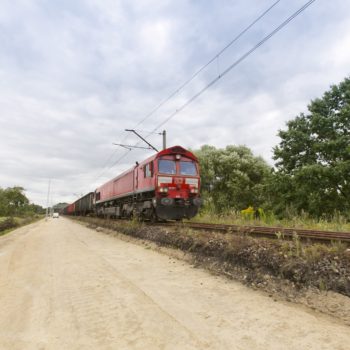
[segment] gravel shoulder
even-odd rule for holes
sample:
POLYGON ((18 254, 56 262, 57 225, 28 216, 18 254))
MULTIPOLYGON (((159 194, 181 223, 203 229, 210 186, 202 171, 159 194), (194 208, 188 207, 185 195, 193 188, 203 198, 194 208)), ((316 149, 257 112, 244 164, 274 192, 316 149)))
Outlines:
POLYGON ((240 283, 212 275, 185 262, 147 248, 90 229, 64 218, 56 220, 42 221, 23 227, 0 239, 0 349, 133 349, 341 349, 347 349, 350 342, 350 328, 333 318, 294 304, 276 301, 264 294, 246 287, 240 283))

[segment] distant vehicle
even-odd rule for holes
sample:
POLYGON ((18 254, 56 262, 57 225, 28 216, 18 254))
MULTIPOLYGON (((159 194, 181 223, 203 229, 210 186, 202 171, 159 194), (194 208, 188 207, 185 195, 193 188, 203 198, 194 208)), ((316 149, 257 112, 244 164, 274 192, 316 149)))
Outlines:
POLYGON ((53 213, 53 216, 51 217, 55 218, 59 218, 59 213, 53 213))

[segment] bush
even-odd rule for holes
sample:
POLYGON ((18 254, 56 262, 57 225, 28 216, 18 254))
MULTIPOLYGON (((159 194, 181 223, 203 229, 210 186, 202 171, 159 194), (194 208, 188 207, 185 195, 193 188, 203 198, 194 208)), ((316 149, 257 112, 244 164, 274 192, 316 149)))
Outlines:
POLYGON ((0 222, 0 232, 13 228, 17 227, 18 225, 14 219, 13 217, 9 217, 11 218, 6 218, 6 219, 0 222))

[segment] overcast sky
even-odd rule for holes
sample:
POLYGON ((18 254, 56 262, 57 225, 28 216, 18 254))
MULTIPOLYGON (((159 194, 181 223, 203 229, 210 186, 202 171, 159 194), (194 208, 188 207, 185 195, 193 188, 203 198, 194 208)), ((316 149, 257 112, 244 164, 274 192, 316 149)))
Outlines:
MULTIPOLYGON (((126 151, 111 144, 121 142, 134 145, 138 140, 122 130, 135 127, 144 135, 155 128, 177 109, 290 15, 304 4, 306 0, 281 0, 272 11, 219 57, 177 95, 140 125, 137 124, 203 65, 212 58, 241 31, 276 0, 195 1, 137 0, 0 0, 0 187, 23 186, 32 202, 45 206, 48 178, 52 179, 52 203, 71 202, 132 165, 150 155, 149 151, 131 151, 117 163, 126 151)), ((177 144, 195 149, 206 143, 221 148, 229 144, 245 144, 272 164, 272 147, 278 143, 277 131, 285 126, 286 121, 305 111, 310 100, 322 95, 331 84, 338 83, 349 74, 350 52, 350 11, 349 0, 317 0, 314 4, 165 125, 169 146, 177 144)), ((148 140, 161 148, 161 137, 154 134, 148 140)))

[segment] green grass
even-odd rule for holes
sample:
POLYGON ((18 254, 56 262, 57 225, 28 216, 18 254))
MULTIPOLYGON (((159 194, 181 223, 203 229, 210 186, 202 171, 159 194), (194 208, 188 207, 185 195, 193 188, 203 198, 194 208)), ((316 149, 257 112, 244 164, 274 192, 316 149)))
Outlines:
POLYGON ((263 226, 270 226, 294 228, 320 230, 350 232, 350 223, 343 217, 339 215, 335 215, 332 220, 316 219, 311 218, 306 215, 295 216, 289 219, 284 219, 282 220, 277 218, 272 214, 266 214, 266 217, 261 219, 254 219, 245 217, 239 212, 233 212, 223 215, 214 214, 214 213, 204 212, 189 221, 194 222, 202 222, 209 223, 242 225, 263 226))

